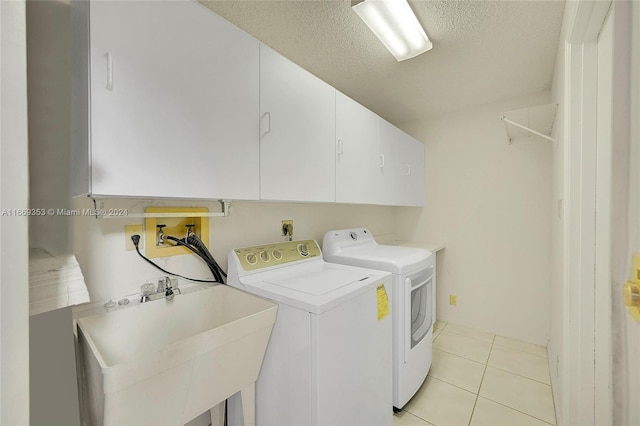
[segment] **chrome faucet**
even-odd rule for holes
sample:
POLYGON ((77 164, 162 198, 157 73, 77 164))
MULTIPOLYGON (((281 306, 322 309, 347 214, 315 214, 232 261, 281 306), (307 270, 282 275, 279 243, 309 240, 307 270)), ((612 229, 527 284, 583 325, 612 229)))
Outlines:
POLYGON ((177 279, 172 280, 169 276, 159 279, 154 292, 154 287, 152 283, 143 284, 141 287, 141 292, 142 294, 140 300, 141 303, 159 299, 163 297, 168 301, 172 301, 176 293, 181 294, 181 292, 177 285, 177 279))
POLYGON ((162 278, 159 282, 159 288, 161 282, 164 281, 163 290, 164 290, 165 298, 168 301, 172 301, 175 296, 174 291, 172 287, 171 281, 169 277, 165 277, 163 281, 162 278))

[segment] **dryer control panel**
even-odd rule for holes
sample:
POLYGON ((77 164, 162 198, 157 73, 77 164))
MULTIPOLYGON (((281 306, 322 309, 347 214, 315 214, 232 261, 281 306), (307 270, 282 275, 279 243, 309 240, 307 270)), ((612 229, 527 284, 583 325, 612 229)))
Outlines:
POLYGON ((323 246, 325 253, 338 253, 345 249, 349 249, 357 247, 361 248, 366 247, 374 247, 378 245, 374 237, 367 228, 355 228, 351 229, 336 230, 327 232, 324 237, 323 246))
POLYGON ((321 256, 321 250, 315 240, 301 240, 297 241, 285 242, 235 249, 234 252, 238 259, 242 268, 247 271, 270 267, 297 261, 300 261, 321 256))

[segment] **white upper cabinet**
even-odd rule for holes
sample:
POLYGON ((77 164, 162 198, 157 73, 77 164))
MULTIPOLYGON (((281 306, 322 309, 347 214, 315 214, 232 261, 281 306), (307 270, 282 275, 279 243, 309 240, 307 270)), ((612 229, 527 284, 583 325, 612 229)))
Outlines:
POLYGON ((424 146, 343 94, 194 1, 95 1, 71 0, 72 141, 71 174, 73 196, 250 200, 264 200, 424 206, 424 146))
POLYGON ((380 140, 380 118, 374 113, 340 92, 336 92, 336 202, 348 203, 381 204, 384 199, 379 188, 383 181, 382 155, 379 148, 380 140))
POLYGON ((262 43, 260 49, 260 165, 261 199, 312 202, 335 202, 335 89, 306 71, 262 43))
POLYGON ((420 207, 424 206, 425 194, 424 159, 424 145, 410 136, 402 132, 403 137, 400 140, 401 150, 401 157, 399 162, 401 179, 400 177, 401 192, 399 204, 405 206, 413 206, 420 207))
POLYGON ((336 202, 348 203, 411 206, 424 206, 424 145, 364 107, 340 92, 336 92, 336 202))
POLYGON ((381 159, 381 173, 382 177, 380 185, 380 204, 389 205, 401 205, 403 188, 401 175, 402 163, 401 159, 403 156, 401 143, 403 132, 391 124, 380 118, 380 135, 379 148, 381 159))
POLYGON ((381 204, 405 206, 424 206, 424 145, 388 122, 380 118, 380 149, 383 160, 383 165, 382 169, 383 179, 380 187, 382 200, 381 204))
POLYGON ((73 195, 192 198, 259 199, 259 42, 196 2, 184 1, 71 1, 71 14, 73 129, 72 177, 73 195))

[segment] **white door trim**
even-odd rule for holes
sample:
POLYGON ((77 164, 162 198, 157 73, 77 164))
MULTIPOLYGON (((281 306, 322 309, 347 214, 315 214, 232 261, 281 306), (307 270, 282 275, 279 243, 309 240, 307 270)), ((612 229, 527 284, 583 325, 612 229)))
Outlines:
MULTIPOLYGON (((0 425, 18 425, 29 424, 29 339, 28 220, 26 216, 3 215, 0 219, 0 414, 0 425)), ((28 134, 27 117, 26 42, 26 1, 0 1, 0 209, 28 210, 28 134)))
POLYGON ((590 425, 600 423, 611 411, 610 368, 596 363, 596 351, 602 349, 602 342, 610 338, 611 326, 596 326, 597 312, 607 302, 599 299, 602 293, 598 290, 596 273, 606 269, 606 265, 597 265, 598 254, 609 247, 597 247, 597 235, 596 212, 602 205, 602 200, 598 201, 598 188, 603 182, 597 173, 597 117, 598 57, 597 40, 611 5, 611 1, 582 1, 574 4, 567 22, 565 58, 567 71, 565 75, 565 98, 567 105, 565 112, 564 156, 565 160, 564 193, 565 205, 564 246, 565 260, 563 282, 564 311, 563 338, 563 381, 561 401, 562 406, 560 423, 590 425))

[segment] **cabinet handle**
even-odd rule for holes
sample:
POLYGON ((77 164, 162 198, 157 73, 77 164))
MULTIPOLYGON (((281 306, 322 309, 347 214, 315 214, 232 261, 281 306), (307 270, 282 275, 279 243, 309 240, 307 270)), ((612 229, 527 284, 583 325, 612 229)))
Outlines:
POLYGON ((411 166, 410 164, 406 164, 407 170, 405 174, 406 176, 407 174, 407 176, 411 174, 411 166))
POLYGON ((339 157, 344 153, 343 146, 343 141, 342 139, 338 139, 338 151, 337 156, 339 157))
POLYGON ((263 136, 265 136, 269 133, 271 132, 271 113, 267 111, 268 112, 265 112, 263 116, 268 119, 267 120, 268 127, 267 129, 263 134, 263 136))
POLYGON ((385 166, 385 156, 383 154, 379 154, 379 156, 380 162, 379 167, 382 168, 385 166))
POLYGON ((110 53, 106 53, 105 55, 107 63, 107 78, 106 89, 110 91, 113 91, 113 63, 112 56, 110 53))

